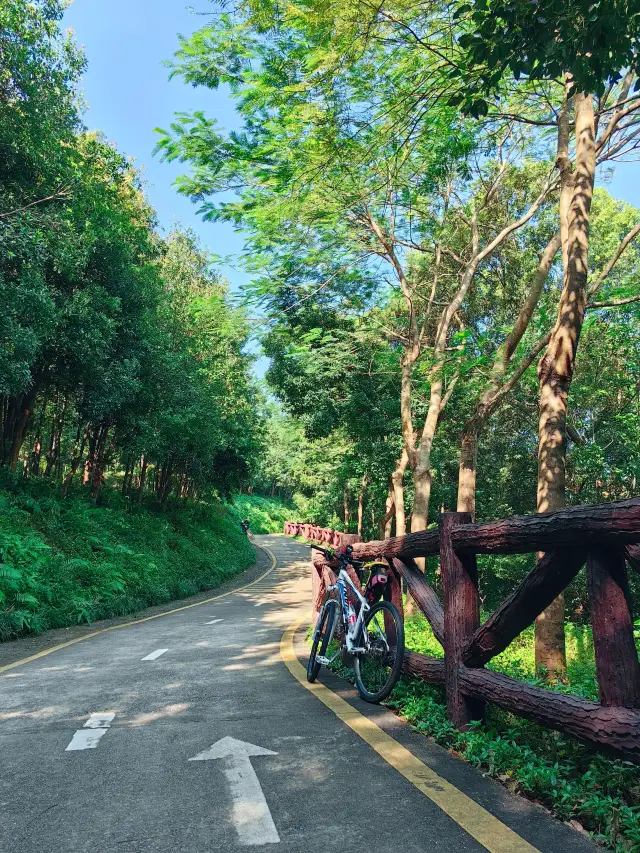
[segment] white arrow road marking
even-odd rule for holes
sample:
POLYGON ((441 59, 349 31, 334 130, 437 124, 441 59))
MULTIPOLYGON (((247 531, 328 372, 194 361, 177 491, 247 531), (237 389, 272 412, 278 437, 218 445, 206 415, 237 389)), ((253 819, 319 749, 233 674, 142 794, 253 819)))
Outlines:
POLYGON ((151 661, 155 660, 169 650, 167 649, 158 649, 153 652, 149 654, 141 659, 143 661, 151 661))
POLYGON ((239 843, 246 846, 274 843, 279 843, 280 839, 259 781, 250 760, 250 756, 269 755, 277 755, 272 751, 228 736, 219 740, 207 750, 190 759, 190 761, 219 759, 224 759, 224 773, 229 783, 233 802, 232 815, 239 843))
POLYGON ((74 734, 72 739, 65 751, 72 751, 96 748, 99 742, 110 726, 111 721, 115 718, 115 713, 106 712, 102 713, 93 713, 85 723, 82 729, 77 730, 74 734))
POLYGON ((205 624, 210 625, 212 625, 220 622, 224 620, 221 618, 217 618, 205 624))

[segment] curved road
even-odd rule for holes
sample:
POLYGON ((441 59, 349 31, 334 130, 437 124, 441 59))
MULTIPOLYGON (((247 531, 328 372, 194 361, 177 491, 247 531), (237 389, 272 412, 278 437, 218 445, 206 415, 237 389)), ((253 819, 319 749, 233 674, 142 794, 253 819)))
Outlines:
MULTIPOLYGON (((314 692, 305 688, 288 629, 310 611, 309 548, 282 536, 256 537, 275 556, 275 570, 252 586, 199 605, 92 637, 0 674, 0 850, 15 853, 205 853, 259 847, 285 853, 348 851, 420 853, 435 851, 510 853, 577 853, 597 850, 589 841, 504 790, 412 731, 387 711, 362 704, 349 687, 329 674, 314 692)), ((295 641, 298 654, 305 654, 300 631, 295 641)))

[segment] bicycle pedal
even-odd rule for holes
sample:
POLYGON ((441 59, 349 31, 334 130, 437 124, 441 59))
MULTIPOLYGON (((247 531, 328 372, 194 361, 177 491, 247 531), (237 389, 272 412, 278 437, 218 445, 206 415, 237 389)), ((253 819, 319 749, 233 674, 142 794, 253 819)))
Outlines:
POLYGON ((330 661, 327 657, 319 655, 317 655, 316 658, 316 662, 322 665, 323 666, 328 666, 330 662, 330 661))

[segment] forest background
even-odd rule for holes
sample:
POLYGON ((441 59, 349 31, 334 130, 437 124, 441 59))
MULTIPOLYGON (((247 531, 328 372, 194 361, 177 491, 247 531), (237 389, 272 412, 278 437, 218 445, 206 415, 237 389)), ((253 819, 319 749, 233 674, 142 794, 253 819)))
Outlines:
MULTIPOLYGON (((135 165, 100 133, 86 131, 79 89, 87 58, 61 23, 65 2, 8 0, 0 11, 0 420, 0 636, 5 637, 126 612, 205 589, 247 566, 254 555, 237 522, 248 514, 256 532, 276 530, 288 516, 376 538, 424 529, 452 508, 486 519, 637 496, 640 489, 640 211, 608 190, 612 169, 635 160, 640 138, 638 79, 638 15, 634 4, 539 1, 533 21, 529 3, 498 0, 450 3, 280 2, 261 0, 207 5, 200 29, 180 41, 167 72, 203 89, 227 88, 235 100, 238 128, 227 133, 207 111, 182 112, 157 137, 157 157, 184 166, 176 189, 194 202, 203 220, 229 223, 243 234, 246 283, 240 300, 192 230, 161 232, 135 165), (255 377, 256 338, 269 361, 264 383, 255 377)), ((622 851, 640 842, 636 771, 596 758, 525 727, 514 740, 535 757, 509 756, 481 735, 482 757, 473 738, 455 746, 481 764, 519 774, 517 785, 622 851), (545 774, 559 748, 569 759, 562 771, 577 789, 563 812, 545 774)), ((595 689, 586 590, 578 579, 522 640, 521 658, 501 664, 538 683, 591 695, 595 689)), ((532 566, 527 558, 486 558, 481 565, 482 606, 488 613, 532 566)), ((426 703, 438 702, 409 685, 401 707, 448 743, 457 737, 426 703)), ((413 616, 413 646, 424 649, 432 642, 426 626, 413 616)), ((513 722, 502 719, 493 734, 504 745, 513 722)), ((640 582, 631 574, 631 596, 639 604, 640 582)), ((438 588, 438 565, 423 567, 438 588)))

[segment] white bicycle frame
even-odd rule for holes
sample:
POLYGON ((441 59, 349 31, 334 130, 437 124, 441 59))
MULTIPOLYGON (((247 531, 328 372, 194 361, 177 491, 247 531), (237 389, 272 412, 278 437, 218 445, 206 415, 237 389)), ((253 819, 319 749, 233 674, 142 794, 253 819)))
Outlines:
MULTIPOLYGON (((339 596, 337 603, 344 622, 346 647, 349 653, 363 652, 367 650, 369 646, 367 630, 364 624, 364 618, 370 607, 345 570, 341 569, 335 584, 328 587, 328 592, 338 590, 339 596), (360 610, 354 628, 350 632, 346 619, 347 608, 346 603, 346 586, 350 588, 360 603, 360 610), (355 646, 351 634, 356 638, 361 628, 364 642, 365 646, 355 646)), ((327 666, 335 660, 340 654, 340 649, 331 659, 317 654, 316 660, 322 665, 327 666)), ((331 642, 339 617, 337 612, 332 626, 328 646, 331 642)), ((324 606, 327 604, 328 598, 324 606)))

